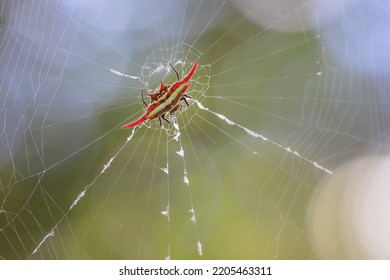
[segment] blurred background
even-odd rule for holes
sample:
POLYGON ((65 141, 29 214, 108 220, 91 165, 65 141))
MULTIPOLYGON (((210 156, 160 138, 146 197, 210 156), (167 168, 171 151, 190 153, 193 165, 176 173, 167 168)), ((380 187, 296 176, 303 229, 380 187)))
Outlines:
POLYGON ((389 259, 390 209, 389 137, 390 5, 385 1, 346 0, 338 1, 321 0, 161 1, 90 0, 44 1, 0 1, 0 259, 361 259, 389 259), (128 131, 120 126, 138 118, 144 111, 139 90, 154 91, 162 80, 169 85, 177 79, 169 64, 173 64, 182 78, 196 60, 200 61, 188 94, 193 97, 188 109, 184 108, 175 114, 179 130, 166 123, 161 128, 156 121, 128 131), (319 166, 332 170, 329 175, 319 166))

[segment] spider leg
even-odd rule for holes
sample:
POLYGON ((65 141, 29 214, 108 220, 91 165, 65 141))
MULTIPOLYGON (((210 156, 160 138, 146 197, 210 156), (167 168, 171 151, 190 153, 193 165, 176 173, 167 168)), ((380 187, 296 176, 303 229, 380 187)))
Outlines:
POLYGON ((186 95, 188 94, 183 94, 183 98, 184 97, 191 99, 192 99, 192 96, 186 95))
POLYGON ((142 101, 146 107, 147 105, 148 107, 148 105, 144 99, 143 90, 142 88, 141 90, 141 95, 142 101))
POLYGON ((158 117, 159 125, 162 126, 162 124, 161 117, 158 117))
POLYGON ((161 117, 162 119, 166 121, 166 122, 170 124, 171 123, 165 116, 165 115, 164 113, 161 117))
POLYGON ((177 71, 170 62, 169 64, 176 74, 176 76, 179 82, 180 79, 179 75, 177 71))
MULTIPOLYGON (((186 96, 185 98, 183 94, 183 97, 180 99, 184 101, 187 106, 188 108, 189 106, 189 104, 186 98, 186 96)), ((187 97, 188 97, 188 96, 187 95, 187 97)))

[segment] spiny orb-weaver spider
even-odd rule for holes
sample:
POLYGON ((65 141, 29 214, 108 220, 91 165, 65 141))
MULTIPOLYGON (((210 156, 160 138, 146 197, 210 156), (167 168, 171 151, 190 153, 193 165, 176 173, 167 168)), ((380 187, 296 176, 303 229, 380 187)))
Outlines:
POLYGON ((148 93, 150 99, 150 103, 148 104, 145 102, 142 89, 141 92, 142 101, 147 107, 145 113, 138 119, 128 124, 122 126, 122 128, 130 128, 139 125, 145 121, 149 122, 154 119, 158 118, 160 126, 162 126, 162 119, 168 123, 171 122, 164 116, 168 112, 172 115, 179 109, 181 108, 181 101, 184 101, 188 108, 189 104, 186 98, 191 98, 189 95, 185 94, 190 85, 189 81, 193 75, 198 65, 198 61, 196 60, 193 65, 191 69, 185 77, 181 81, 178 73, 174 67, 170 64, 169 64, 172 68, 176 74, 178 81, 169 86, 165 85, 161 80, 159 89, 152 93, 148 93))

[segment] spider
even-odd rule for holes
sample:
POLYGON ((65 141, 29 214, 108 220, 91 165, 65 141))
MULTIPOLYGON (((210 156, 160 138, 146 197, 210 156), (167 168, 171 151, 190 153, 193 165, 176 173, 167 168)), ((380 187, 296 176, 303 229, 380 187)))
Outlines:
POLYGON ((171 122, 165 117, 168 112, 171 116, 179 109, 181 108, 181 101, 184 101, 188 108, 189 107, 188 98, 191 98, 191 96, 187 95, 186 92, 190 85, 189 81, 193 75, 198 65, 198 61, 196 60, 193 65, 191 69, 185 77, 181 81, 178 73, 174 67, 169 63, 175 73, 178 80, 171 85, 165 85, 161 80, 159 89, 152 93, 148 93, 150 98, 150 102, 148 105, 144 99, 143 89, 141 91, 141 95, 142 101, 145 105, 147 107, 144 114, 138 119, 128 124, 122 126, 122 128, 130 128, 139 125, 145 121, 149 122, 154 119, 158 118, 160 126, 162 126, 162 120, 163 120, 170 124, 171 122))

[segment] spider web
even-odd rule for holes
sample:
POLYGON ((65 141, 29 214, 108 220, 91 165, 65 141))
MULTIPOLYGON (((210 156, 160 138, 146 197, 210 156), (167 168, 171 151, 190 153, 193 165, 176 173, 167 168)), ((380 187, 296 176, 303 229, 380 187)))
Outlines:
POLYGON ((188 1, 133 1, 36 1, 1 1, 0 52, 0 258, 7 259, 214 259, 238 259, 385 258, 390 256, 386 246, 389 230, 387 201, 389 120, 388 47, 389 6, 383 2, 345 1, 188 1), (161 81, 169 85, 177 80, 170 63, 183 78, 196 59, 200 64, 191 80, 189 106, 184 105, 161 126, 155 120, 125 131, 120 126, 138 118, 146 110, 139 93, 154 92, 161 81))

